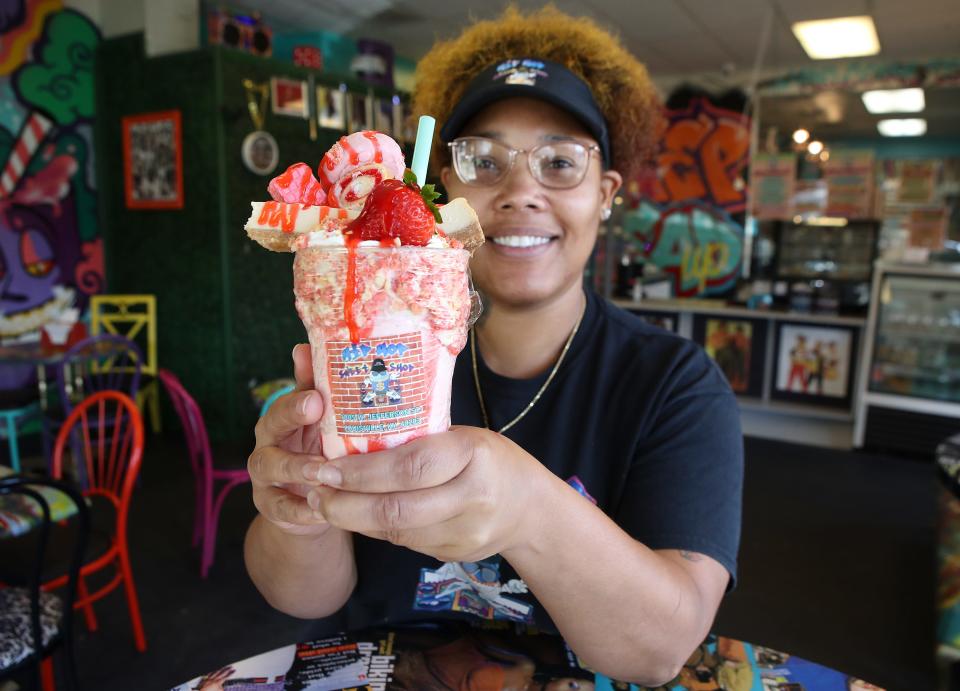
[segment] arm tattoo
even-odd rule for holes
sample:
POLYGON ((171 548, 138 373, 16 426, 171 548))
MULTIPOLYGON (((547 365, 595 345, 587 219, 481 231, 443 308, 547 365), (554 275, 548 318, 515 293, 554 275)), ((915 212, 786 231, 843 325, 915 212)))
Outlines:
POLYGON ((699 553, 684 550, 680 550, 680 556, 686 560, 693 562, 697 562, 701 561, 702 557, 699 553))

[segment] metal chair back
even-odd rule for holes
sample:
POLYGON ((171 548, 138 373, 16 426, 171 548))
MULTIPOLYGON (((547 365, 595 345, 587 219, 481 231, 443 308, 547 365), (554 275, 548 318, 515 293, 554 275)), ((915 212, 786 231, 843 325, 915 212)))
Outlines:
POLYGON ((123 336, 112 334, 100 334, 83 339, 67 351, 57 371, 57 384, 65 418, 78 403, 89 396, 100 391, 111 390, 119 391, 135 399, 139 389, 143 355, 136 343, 123 336))
MULTIPOLYGON (((87 544, 90 522, 87 506, 82 496, 71 484, 56 480, 14 475, 0 479, 0 495, 22 495, 37 503, 43 519, 35 529, 36 556, 27 579, 27 589, 30 602, 29 625, 31 653, 14 666, 0 671, 1 678, 30 666, 34 667, 34 678, 37 690, 41 687, 41 661, 62 644, 66 671, 65 677, 72 689, 78 688, 73 650, 73 612, 80 570, 87 544), (45 567, 47 563, 50 532, 52 523, 49 504, 40 490, 43 486, 64 493, 76 507, 78 527, 66 576, 66 587, 62 603, 63 609, 59 633, 45 642, 41 620, 41 601, 45 567)), ((7 593, 18 589, 6 588, 7 593)))

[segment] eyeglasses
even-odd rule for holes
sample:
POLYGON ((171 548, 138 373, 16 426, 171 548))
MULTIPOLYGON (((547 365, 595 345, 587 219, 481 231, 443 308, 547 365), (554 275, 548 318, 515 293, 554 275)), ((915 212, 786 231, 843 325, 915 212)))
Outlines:
POLYGON ((591 152, 601 150, 597 144, 588 146, 575 141, 559 141, 542 144, 530 149, 515 149, 497 141, 482 137, 464 137, 453 140, 448 145, 451 151, 454 169, 461 181, 468 185, 482 187, 494 186, 503 180, 511 170, 518 154, 523 153, 527 155, 527 163, 532 176, 541 184, 548 188, 563 189, 575 187, 583 181, 589 166, 591 152))

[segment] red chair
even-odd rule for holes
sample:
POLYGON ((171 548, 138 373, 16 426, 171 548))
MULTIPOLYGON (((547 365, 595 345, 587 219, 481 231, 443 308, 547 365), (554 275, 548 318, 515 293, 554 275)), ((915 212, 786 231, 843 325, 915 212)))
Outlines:
MULTIPOLYGON (((88 629, 95 632, 98 624, 91 604, 123 584, 132 624, 136 649, 142 653, 147 649, 130 562, 127 540, 127 524, 132 492, 140 469, 144 439, 143 423, 138 408, 132 399, 119 391, 108 390, 96 393, 85 399, 73 409, 58 433, 53 455, 53 477, 61 479, 64 468, 64 451, 70 448, 73 462, 84 469, 88 484, 83 493, 91 502, 93 533, 102 523, 106 528, 107 537, 102 553, 85 556, 78 583, 75 608, 83 609, 88 629), (108 583, 95 592, 88 592, 85 579, 94 573, 110 566, 115 567, 115 574, 108 583), (97 521, 105 515, 107 520, 97 521)), ((62 577, 44 584, 46 590, 62 587, 67 581, 62 577)), ((95 537, 90 541, 96 545, 95 537)))
POLYGON ((169 395, 183 427, 195 481, 195 516, 193 536, 193 546, 202 541, 201 558, 201 576, 205 579, 214 560, 218 518, 226 496, 235 487, 250 480, 246 468, 228 469, 218 469, 214 467, 207 431, 200 408, 176 376, 168 370, 160 369, 157 374, 169 395), (216 482, 225 483, 214 498, 216 482))

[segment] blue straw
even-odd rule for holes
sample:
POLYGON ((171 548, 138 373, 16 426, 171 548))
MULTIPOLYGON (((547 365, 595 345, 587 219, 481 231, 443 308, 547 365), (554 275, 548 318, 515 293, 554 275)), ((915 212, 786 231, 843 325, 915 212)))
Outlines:
POLYGON ((424 115, 419 118, 418 126, 413 156, 412 169, 416 176, 418 185, 423 186, 426 182, 426 174, 430 156, 431 147, 436 121, 432 116, 424 115))

